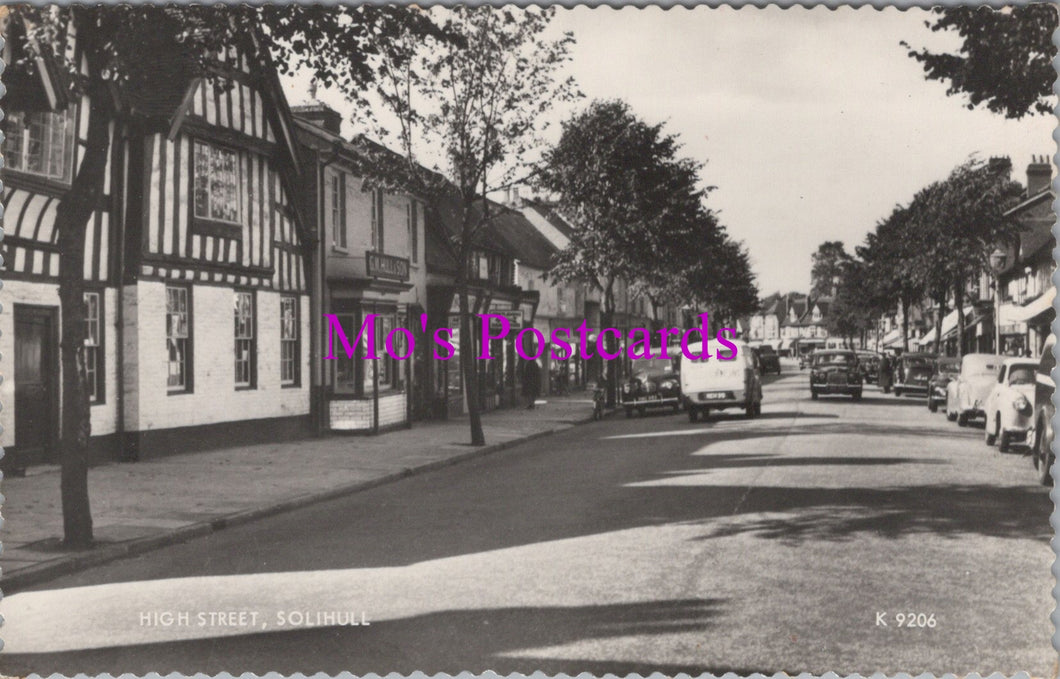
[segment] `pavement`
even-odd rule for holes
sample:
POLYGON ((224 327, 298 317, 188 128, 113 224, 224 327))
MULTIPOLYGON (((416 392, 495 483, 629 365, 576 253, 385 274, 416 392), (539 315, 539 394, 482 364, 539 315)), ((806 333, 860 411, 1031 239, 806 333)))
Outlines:
POLYGON ((367 673, 455 672, 639 674, 764 673, 955 674, 1055 676, 1058 655, 1052 646, 1051 501, 1026 455, 985 446, 981 427, 961 427, 927 411, 924 400, 883 394, 871 386, 860 403, 841 396, 810 400, 807 373, 786 366, 783 376, 766 378, 762 417, 748 421, 740 412, 715 413, 699 423, 669 412, 591 422, 488 455, 277 514, 27 587, 3 598, 1 674, 196 672, 367 673))
POLYGON ((85 551, 66 550, 61 544, 62 524, 58 465, 31 466, 26 476, 3 479, 2 589, 6 593, 87 567, 201 536, 218 530, 490 453, 591 420, 592 394, 540 398, 536 409, 502 409, 483 414, 486 447, 470 447, 467 417, 416 423, 412 427, 374 436, 342 436, 230 448, 172 456, 133 463, 113 463, 91 468, 89 478, 96 547, 85 551))

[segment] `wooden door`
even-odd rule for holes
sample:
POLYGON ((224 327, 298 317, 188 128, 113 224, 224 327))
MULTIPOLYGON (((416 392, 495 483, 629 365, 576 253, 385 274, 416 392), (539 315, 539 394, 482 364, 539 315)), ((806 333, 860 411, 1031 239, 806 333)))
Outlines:
POLYGON ((57 309, 53 307, 36 307, 15 305, 15 459, 10 462, 14 467, 24 467, 30 464, 55 461, 59 425, 58 414, 58 372, 57 309))

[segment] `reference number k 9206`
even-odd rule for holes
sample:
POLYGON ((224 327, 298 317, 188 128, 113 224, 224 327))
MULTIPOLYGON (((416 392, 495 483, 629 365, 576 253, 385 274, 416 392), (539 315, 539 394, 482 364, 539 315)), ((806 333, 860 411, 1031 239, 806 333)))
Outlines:
POLYGON ((876 627, 888 627, 893 625, 894 627, 917 628, 935 628, 937 624, 935 613, 900 612, 892 615, 885 612, 876 612, 876 627))

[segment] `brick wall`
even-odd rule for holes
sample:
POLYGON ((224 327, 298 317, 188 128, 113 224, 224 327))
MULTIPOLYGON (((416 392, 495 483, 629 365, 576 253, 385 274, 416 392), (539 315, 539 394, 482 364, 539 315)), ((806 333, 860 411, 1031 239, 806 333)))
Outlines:
POLYGON ((234 292, 232 288, 199 285, 191 287, 192 389, 190 393, 170 394, 167 389, 168 357, 166 342, 166 284, 158 281, 141 281, 123 291, 126 302, 126 393, 128 402, 126 429, 138 431, 220 423, 231 421, 306 415, 309 410, 309 305, 307 296, 300 296, 301 362, 301 384, 296 387, 280 387, 280 293, 269 291, 256 291, 257 381, 254 389, 237 390, 235 386, 233 303, 234 292))
MULTIPOLYGON (((367 431, 372 428, 373 410, 373 401, 369 399, 348 399, 344 400, 332 400, 329 404, 329 427, 336 431, 367 431)), ((405 392, 383 395, 379 399, 379 427, 386 427, 407 422, 406 397, 405 392)))
MULTIPOLYGON (((57 284, 16 280, 6 280, 3 285, 2 308, 0 315, 0 353, 3 357, 2 373, 4 378, 0 388, 0 424, 3 428, 3 444, 11 446, 18 446, 15 417, 18 405, 15 399, 15 380, 14 369, 15 347, 14 315, 15 305, 21 304, 54 307, 58 323, 59 297, 57 284)), ((91 406, 91 429, 93 437, 115 432, 117 391, 117 330, 116 325, 117 293, 116 289, 105 289, 103 297, 104 305, 104 343, 105 397, 103 404, 91 406)), ((55 394, 56 404, 61 403, 61 372, 59 379, 60 393, 55 394)))

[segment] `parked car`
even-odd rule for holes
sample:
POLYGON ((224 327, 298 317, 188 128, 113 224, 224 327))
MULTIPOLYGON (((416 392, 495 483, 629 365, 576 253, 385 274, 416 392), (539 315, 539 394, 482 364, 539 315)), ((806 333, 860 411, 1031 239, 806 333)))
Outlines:
POLYGON ((874 352, 868 351, 856 351, 860 372, 865 383, 877 383, 880 360, 880 355, 874 352))
POLYGON ((942 357, 935 361, 933 374, 928 384, 927 404, 929 411, 933 413, 937 412, 940 403, 945 404, 948 384, 959 375, 961 359, 954 357, 942 357))
POLYGON ((627 417, 631 417, 634 410, 643 415, 648 408, 670 407, 676 412, 680 409, 681 403, 680 379, 675 369, 676 359, 666 358, 644 358, 632 360, 631 377, 622 384, 621 397, 621 404, 625 411, 627 417))
POLYGON ((905 394, 922 394, 926 396, 928 392, 928 383, 933 371, 936 355, 929 353, 905 353, 897 358, 895 365, 895 381, 893 387, 895 396, 899 397, 905 394))
POLYGON ((852 350, 826 350, 814 352, 811 367, 810 382, 811 398, 817 401, 819 394, 844 394, 852 396, 854 400, 860 400, 862 396, 863 383, 856 355, 852 350))
MULTIPOLYGON (((696 422, 701 415, 705 418, 713 409, 743 408, 749 419, 761 414, 762 391, 759 366, 755 354, 742 341, 732 341, 736 348, 735 355, 729 360, 725 360, 730 354, 701 359, 690 359, 682 353, 680 360, 680 388, 685 407, 691 422, 696 422)), ((701 344, 689 344, 689 355, 699 356, 701 344)))
POLYGON ((948 420, 956 420, 959 426, 967 426, 970 420, 984 415, 983 405, 996 380, 1003 357, 993 354, 974 353, 965 355, 961 360, 961 368, 957 378, 951 381, 947 387, 946 412, 948 420))
POLYGON ((1052 372, 1056 365, 1053 350, 1056 339, 1055 335, 1050 335, 1046 341, 1036 370, 1036 386, 1034 400, 1034 426, 1032 440, 1032 459, 1040 482, 1044 485, 1052 485, 1050 471, 1055 459, 1052 449, 1054 434, 1052 421, 1055 414, 1055 407, 1051 401, 1055 388, 1052 372))
POLYGON ((997 442, 1000 452, 1008 452, 1014 442, 1026 442, 1028 432, 1033 429, 1033 403, 1036 380, 1037 362, 1026 358, 1008 358, 1003 361, 998 374, 998 378, 984 404, 985 418, 985 441, 988 446, 997 442))
POLYGON ((779 356, 771 345, 763 344, 757 348, 761 374, 774 373, 780 376, 781 370, 779 356))

